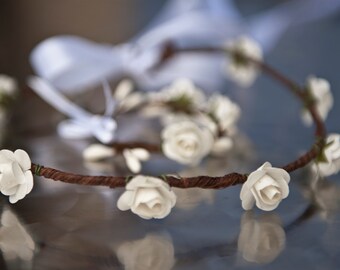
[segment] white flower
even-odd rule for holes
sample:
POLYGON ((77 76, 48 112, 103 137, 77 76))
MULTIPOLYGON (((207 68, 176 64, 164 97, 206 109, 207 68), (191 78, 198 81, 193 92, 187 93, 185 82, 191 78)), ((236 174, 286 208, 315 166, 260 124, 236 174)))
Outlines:
POLYGON ((210 98, 208 102, 208 112, 217 122, 222 130, 231 133, 235 130, 235 126, 240 116, 241 111, 238 105, 230 100, 228 97, 221 95, 217 94, 213 94, 210 98))
POLYGON ((134 109, 140 105, 145 101, 144 96, 140 93, 139 93, 136 92, 129 95, 124 99, 120 102, 119 107, 120 110, 125 112, 134 109))
POLYGON ((120 81, 115 90, 114 94, 114 98, 117 100, 121 101, 123 100, 133 91, 134 87, 133 83, 131 80, 127 79, 124 79, 120 81))
POLYGON ((16 93, 18 88, 17 83, 14 79, 6 75, 0 74, 0 95, 4 94, 8 96, 12 96, 16 93))
POLYGON ((258 219, 254 219, 251 212, 245 212, 242 217, 241 222, 241 229, 238 241, 238 250, 246 261, 264 264, 270 263, 275 260, 285 247, 286 237, 280 221, 277 216, 267 215, 262 216, 258 219))
POLYGON ((158 96, 159 101, 168 102, 174 103, 172 105, 177 105, 184 108, 191 107, 198 108, 196 107, 201 107, 205 100, 205 96, 202 90, 196 87, 193 82, 188 79, 177 79, 169 86, 163 89, 157 94, 156 94, 154 98, 156 101, 158 96))
POLYGON ((14 152, 7 150, 0 150, 0 190, 2 194, 9 196, 9 200, 11 203, 15 203, 19 200, 23 199, 33 188, 33 176, 31 170, 31 162, 30 158, 27 153, 23 150, 19 149, 14 152))
POLYGON ((245 56, 260 61, 263 59, 263 54, 261 48, 257 42, 247 37, 243 36, 231 41, 227 43, 227 49, 231 51, 230 60, 227 65, 228 77, 243 87, 249 87, 253 83, 256 78, 258 74, 258 70, 257 66, 252 63, 241 58, 241 56, 245 56))
POLYGON ((243 185, 241 190, 240 197, 242 201, 242 207, 246 210, 250 210, 253 206, 255 202, 257 207, 263 210, 268 211, 274 210, 278 206, 282 199, 286 198, 289 193, 289 188, 288 184, 290 180, 290 176, 285 170, 278 168, 272 167, 270 163, 266 161, 260 168, 253 172, 249 175, 247 181, 243 185))
MULTIPOLYGON (((324 79, 315 77, 313 76, 309 76, 306 83, 307 90, 311 95, 314 100, 315 100, 316 104, 315 104, 317 111, 322 119, 325 120, 327 117, 329 112, 333 105, 333 97, 330 89, 330 85, 328 81, 324 79)), ((302 118, 305 124, 307 125, 311 125, 313 121, 311 116, 308 110, 304 109, 302 113, 302 118)))
POLYGON ((322 176, 329 176, 338 173, 340 169, 340 134, 329 134, 326 140, 326 144, 332 143, 324 148, 324 154, 327 160, 328 161, 317 163, 316 168, 314 164, 314 170, 318 171, 322 176))
POLYGON ((121 112, 126 112, 131 110, 135 108, 144 102, 145 100, 144 96, 140 93, 136 92, 133 92, 134 86, 133 82, 132 81, 128 79, 123 79, 117 86, 114 93, 114 98, 117 103, 118 110, 121 112))
POLYGON ((175 263, 174 248, 171 240, 168 236, 148 234, 144 239, 123 243, 116 251, 117 257, 124 266, 125 270, 171 270, 175 263))
POLYGON ((83 151, 83 158, 88 161, 95 161, 105 159, 111 157, 113 157, 115 154, 115 150, 111 147, 106 146, 102 144, 93 144, 89 146, 83 151))
POLYGON ((135 148, 133 149, 124 149, 123 151, 123 155, 125 159, 126 163, 128 167, 133 173, 137 173, 140 172, 141 168, 141 162, 139 161, 145 161, 149 159, 150 158, 150 154, 146 149, 140 148, 135 148))
POLYGON ((161 134, 163 142, 162 145, 163 152, 167 157, 180 163, 194 165, 199 163, 201 159, 208 155, 213 145, 214 141, 214 137, 211 131, 207 127, 198 125, 198 124, 192 121, 187 120, 176 123, 173 123, 165 127, 161 134))
POLYGON ((217 125, 212 118, 208 116, 204 113, 198 113, 194 115, 190 115, 183 113, 177 113, 169 112, 161 118, 161 123, 165 126, 171 125, 172 124, 181 122, 186 121, 193 122, 200 126, 204 127, 210 130, 212 134, 217 135, 218 131, 218 127, 217 125))
POLYGON ((0 248, 6 260, 13 260, 19 258, 23 260, 28 261, 32 259, 34 254, 35 247, 35 243, 30 235, 20 222, 16 216, 9 209, 5 209, 2 214, 1 218, 0 239, 0 248))
POLYGON ((160 179, 152 177, 144 176, 136 176, 127 183, 126 187, 126 191, 122 194, 117 203, 117 207, 122 211, 131 210, 132 212, 145 219, 149 219, 154 218, 161 219, 167 216, 176 202, 176 196, 167 183, 160 179))

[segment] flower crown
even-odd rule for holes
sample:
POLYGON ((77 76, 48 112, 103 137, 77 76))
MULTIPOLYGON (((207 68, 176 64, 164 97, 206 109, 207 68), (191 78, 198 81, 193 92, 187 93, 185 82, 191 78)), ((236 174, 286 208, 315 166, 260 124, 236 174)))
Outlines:
POLYGON ((168 158, 184 165, 197 165, 208 155, 224 156, 233 146, 234 140, 237 136, 237 122, 240 116, 240 107, 226 96, 215 94, 207 98, 204 93, 189 80, 179 79, 169 86, 156 93, 144 94, 133 92, 133 83, 126 79, 120 82, 113 94, 107 82, 103 82, 104 92, 109 101, 104 117, 92 115, 79 108, 75 108, 43 79, 35 77, 30 80, 30 86, 50 102, 55 98, 63 104, 67 112, 74 111, 82 117, 63 123, 59 128, 59 132, 65 136, 72 137, 72 131, 81 136, 95 136, 102 144, 92 144, 83 153, 85 160, 98 160, 110 158, 116 155, 123 155, 128 168, 135 174, 126 176, 89 176, 70 173, 32 163, 28 154, 20 149, 13 152, 9 150, 0 150, 0 192, 8 196, 11 203, 15 203, 25 197, 33 189, 33 175, 67 183, 115 188, 125 187, 125 191, 118 200, 117 206, 121 211, 129 210, 145 219, 167 217, 176 202, 176 196, 171 187, 188 188, 220 189, 243 184, 240 195, 243 209, 248 210, 255 206, 266 211, 274 210, 289 193, 290 173, 314 161, 312 168, 324 177, 338 172, 340 168, 340 134, 327 134, 324 122, 333 104, 333 100, 329 84, 326 80, 310 76, 302 87, 286 77, 263 61, 262 52, 257 43, 245 36, 229 42, 225 47, 183 48, 169 42, 164 48, 156 69, 178 54, 187 53, 229 54, 229 61, 226 65, 229 78, 243 86, 248 86, 253 82, 260 71, 265 73, 283 85, 300 100, 303 106, 302 119, 308 125, 315 124, 315 142, 306 153, 284 166, 274 168, 268 161, 251 173, 232 173, 217 177, 207 176, 185 177, 165 173, 158 177, 135 175, 141 171, 141 162, 149 159, 151 153, 162 153, 168 158), (160 136, 161 142, 157 144, 136 141, 130 142, 118 142, 114 140, 117 127, 116 119, 119 115, 135 110, 147 117, 159 117, 164 126, 160 136))

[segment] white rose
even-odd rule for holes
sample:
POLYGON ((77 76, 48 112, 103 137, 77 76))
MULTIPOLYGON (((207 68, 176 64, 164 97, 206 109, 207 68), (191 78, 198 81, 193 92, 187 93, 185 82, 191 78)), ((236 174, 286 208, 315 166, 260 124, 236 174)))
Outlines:
POLYGON ((154 218, 161 219, 167 216, 176 203, 176 196, 167 183, 160 179, 152 177, 144 176, 135 176, 126 186, 126 191, 122 194, 117 203, 117 207, 122 211, 131 210, 132 212, 145 219, 149 219, 154 218))
POLYGON ((269 215, 262 216, 258 219, 253 218, 252 213, 248 212, 245 212, 241 221, 241 229, 238 241, 238 250, 246 261, 264 264, 270 263, 275 260, 285 247, 286 236, 279 219, 277 216, 269 215))
MULTIPOLYGON (((324 120, 327 118, 329 112, 333 105, 333 97, 330 89, 330 85, 328 81, 324 79, 315 77, 313 76, 309 76, 311 77, 308 77, 306 85, 307 89, 315 100, 316 104, 316 108, 321 118, 324 120)), ((302 114, 302 118, 303 120, 306 125, 310 125, 313 123, 312 118, 309 112, 305 108, 302 114)))
POLYGON ((231 101, 228 97, 221 95, 216 94, 211 96, 208 102, 208 111, 217 122, 222 130, 231 133, 235 130, 235 125, 239 118, 241 112, 239 106, 235 103, 231 101))
POLYGON ((244 59, 240 59, 237 55, 243 55, 259 61, 263 60, 263 54, 261 48, 258 43, 247 37, 243 36, 231 41, 227 43, 227 48, 231 51, 230 60, 227 66, 228 77, 243 87, 249 87, 253 83, 256 78, 258 74, 258 69, 256 65, 248 61, 244 61, 244 59))
POLYGON ((169 237, 161 235, 155 235, 149 234, 143 239, 129 242, 125 243, 118 247, 116 253, 119 260, 124 266, 126 270, 146 270, 144 269, 153 270, 171 270, 175 263, 174 248, 171 240, 169 237))
POLYGON ((263 210, 268 211, 274 210, 279 204, 282 200, 288 196, 289 192, 289 188, 288 184, 290 180, 290 176, 285 170, 278 168, 273 168, 269 162, 265 162, 260 168, 253 172, 249 175, 247 181, 243 185, 241 190, 240 197, 242 201, 242 207, 246 210, 250 210, 253 206, 255 202, 257 207, 263 210))
POLYGON ((18 219, 12 211, 5 209, 2 214, 1 218, 0 237, 0 248, 6 260, 13 260, 19 258, 23 260, 28 261, 33 258, 35 248, 35 244, 31 236, 18 219))
POLYGON ((329 134, 326 140, 326 144, 331 143, 330 145, 325 147, 324 153, 327 160, 326 162, 320 162, 316 164, 318 165, 314 165, 314 170, 318 171, 322 176, 329 176, 338 173, 340 169, 340 134, 329 134))
POLYGON ((9 200, 11 203, 15 203, 19 200, 23 199, 33 188, 33 176, 31 170, 31 162, 30 158, 27 153, 23 150, 19 149, 14 152, 7 150, 0 150, 0 190, 2 194, 9 196, 9 200))
POLYGON ((214 137, 211 131, 206 127, 198 124, 192 121, 186 120, 188 121, 182 121, 177 123, 173 123, 164 128, 161 135, 163 141, 162 146, 163 152, 167 157, 180 163, 194 165, 199 163, 205 156, 209 154, 214 142, 214 137))
POLYGON ((3 94, 7 95, 8 96, 13 96, 16 92, 18 88, 17 83, 14 79, 6 75, 1 74, 0 77, 0 95, 3 94))

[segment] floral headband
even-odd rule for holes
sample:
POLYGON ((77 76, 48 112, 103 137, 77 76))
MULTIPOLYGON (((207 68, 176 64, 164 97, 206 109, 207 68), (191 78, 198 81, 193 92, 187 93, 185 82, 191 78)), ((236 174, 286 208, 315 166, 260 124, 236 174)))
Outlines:
MULTIPOLYGON (((305 124, 315 124, 315 141, 306 153, 284 166, 273 167, 268 161, 251 173, 232 173, 217 177, 207 176, 185 177, 165 173, 157 177, 139 175, 117 176, 89 176, 70 173, 32 163, 28 154, 20 149, 14 152, 7 150, 0 150, 0 192, 8 196, 11 203, 15 203, 25 197, 33 189, 33 175, 67 183, 118 188, 125 187, 125 191, 118 200, 117 206, 121 211, 129 210, 145 219, 167 217, 176 202, 176 196, 170 187, 189 188, 220 189, 243 184, 240 195, 243 209, 248 210, 255 206, 266 211, 274 210, 289 193, 290 173, 315 161, 312 168, 324 176, 337 173, 340 168, 340 134, 327 134, 324 122, 333 103, 329 82, 321 78, 309 77, 305 86, 300 86, 267 64, 263 62, 261 49, 254 41, 244 36, 229 42, 225 47, 183 48, 171 43, 165 45, 157 68, 178 54, 187 53, 228 54, 230 57, 226 67, 229 77, 243 86, 249 86, 255 79, 260 70, 288 88, 303 104, 302 117, 305 124)), ((46 81, 39 78, 33 78, 29 81, 31 87, 45 96, 47 100, 57 99, 64 104, 64 109, 69 107, 69 115, 78 115, 77 119, 65 123, 60 129, 62 134, 70 135, 72 130, 77 134, 83 136, 95 136, 99 141, 107 143, 91 145, 84 152, 84 158, 88 160, 104 159, 120 154, 124 156, 128 167, 135 174, 141 170, 141 161, 148 160, 150 153, 161 152, 168 158, 180 163, 189 165, 198 164, 208 155, 224 155, 232 146, 237 133, 236 123, 241 113, 238 105, 225 96, 214 94, 206 101, 205 95, 189 81, 184 79, 176 81, 168 87, 155 94, 146 94, 132 93, 131 81, 124 80, 119 84, 113 96, 114 103, 108 104, 105 117, 101 118, 74 107, 69 101, 57 94, 46 81), (133 110, 137 110, 148 116, 160 116, 165 128, 161 131, 161 144, 151 144, 137 141, 131 142, 118 142, 114 140, 114 133, 117 127, 114 119, 119 115, 133 110), (96 127, 89 130, 88 126, 96 127), (46 97, 48 92, 52 96, 46 97)), ((107 97, 112 95, 108 85, 104 80, 103 85, 107 97)))

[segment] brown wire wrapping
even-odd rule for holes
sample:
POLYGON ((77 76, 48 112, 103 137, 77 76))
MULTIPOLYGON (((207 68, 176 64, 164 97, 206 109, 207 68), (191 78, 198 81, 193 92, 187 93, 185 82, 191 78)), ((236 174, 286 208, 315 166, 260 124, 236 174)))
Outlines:
MULTIPOLYGON (((249 63, 256 65, 265 73, 288 88, 293 94, 299 98, 309 111, 316 126, 315 133, 316 140, 310 150, 295 160, 281 167, 288 172, 292 172, 305 166, 319 155, 325 146, 325 142, 326 130, 323 122, 316 110, 314 102, 311 103, 307 92, 297 84, 283 75, 272 67, 265 63, 242 55, 249 63)), ((106 186, 112 188, 124 187, 130 177, 112 176, 88 176, 65 172, 51 168, 41 166, 36 164, 32 164, 32 171, 36 174, 56 181, 60 181, 66 183, 86 185, 97 186, 106 186)), ((247 179, 247 174, 233 173, 218 177, 203 176, 189 177, 178 177, 167 175, 158 176, 168 183, 171 187, 184 188, 193 188, 195 187, 207 189, 220 189, 244 183, 247 179)), ((180 53, 195 53, 199 52, 208 53, 225 53, 228 51, 224 48, 188 48, 184 49, 176 48, 173 44, 169 43, 164 47, 163 53, 159 62, 155 67, 156 68, 162 65, 169 59, 180 53)), ((126 143, 116 143, 112 146, 120 153, 126 148, 132 148, 141 147, 153 152, 159 152, 161 149, 159 145, 155 145, 138 142, 130 142, 126 143)))

